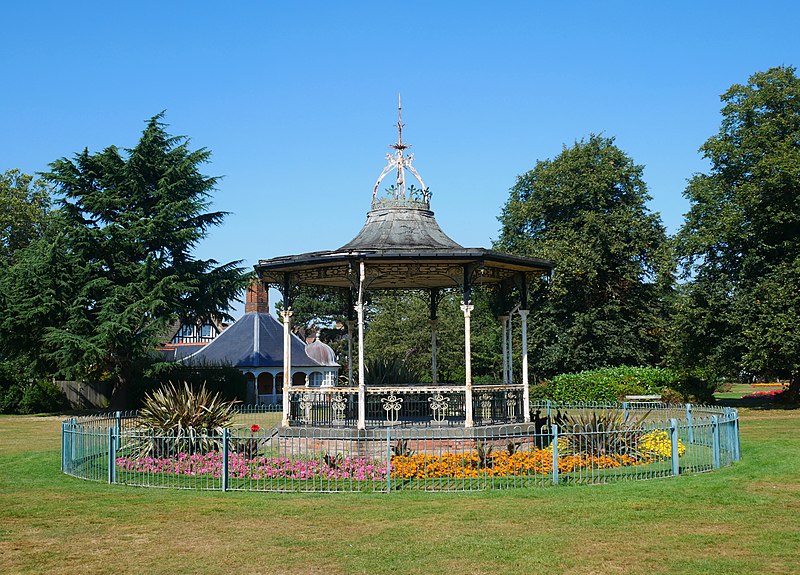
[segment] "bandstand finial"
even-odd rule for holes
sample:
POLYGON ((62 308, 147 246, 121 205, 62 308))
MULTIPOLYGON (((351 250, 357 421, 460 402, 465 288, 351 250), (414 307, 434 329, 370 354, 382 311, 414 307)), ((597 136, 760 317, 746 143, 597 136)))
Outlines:
POLYGON ((398 119, 397 123, 398 135, 397 143, 388 146, 397 151, 393 154, 387 154, 388 165, 384 168, 374 187, 372 202, 373 209, 379 207, 412 207, 430 209, 430 194, 416 169, 412 166, 413 154, 404 155, 404 151, 412 146, 402 142, 402 132, 404 125, 402 121, 402 103, 401 96, 398 92, 398 119), (387 190, 387 195, 383 198, 378 198, 378 189, 381 182, 391 170, 396 170, 396 184, 387 190), (407 168, 419 183, 421 188, 417 189, 412 185, 407 191, 405 181, 405 172, 407 168))

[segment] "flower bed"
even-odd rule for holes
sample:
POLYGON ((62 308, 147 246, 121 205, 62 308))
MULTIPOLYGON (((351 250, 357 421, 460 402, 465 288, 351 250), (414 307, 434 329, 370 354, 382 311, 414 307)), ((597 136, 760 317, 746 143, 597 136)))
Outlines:
MULTIPOLYGON (((391 478, 403 479, 505 477, 550 474, 553 469, 553 450, 549 447, 513 452, 506 450, 474 450, 462 453, 395 455, 391 457, 391 478)), ((386 464, 365 458, 333 457, 326 455, 313 459, 295 459, 284 457, 249 457, 240 453, 231 453, 229 461, 229 476, 233 479, 251 479, 330 480, 349 479, 359 481, 382 481, 386 479, 386 464)), ((560 444, 561 453, 558 462, 559 472, 567 473, 583 469, 607 469, 646 464, 671 457, 671 442, 667 433, 659 430, 643 435, 637 455, 618 454, 600 455, 567 452, 566 446, 560 444)), ((190 455, 183 453, 171 458, 142 458, 120 457, 116 459, 118 470, 139 473, 166 474, 197 477, 202 476, 221 477, 223 466, 222 453, 216 452, 190 455)), ((679 441, 679 454, 683 455, 686 447, 679 441)))
POLYGON ((770 391, 758 391, 742 396, 742 399, 748 399, 767 398, 771 397, 776 398, 782 394, 786 389, 775 389, 770 391))
MULTIPOLYGON (((257 457, 249 458, 242 454, 232 453, 229 459, 229 476, 234 479, 290 479, 294 480, 323 479, 383 480, 386 475, 386 466, 363 458, 338 458, 327 464, 323 459, 294 459, 283 457, 257 457)), ((132 458, 120 457, 116 460, 118 468, 125 471, 144 473, 221 477, 223 466, 223 458, 221 452, 211 452, 204 454, 190 455, 183 453, 173 458, 132 458)))

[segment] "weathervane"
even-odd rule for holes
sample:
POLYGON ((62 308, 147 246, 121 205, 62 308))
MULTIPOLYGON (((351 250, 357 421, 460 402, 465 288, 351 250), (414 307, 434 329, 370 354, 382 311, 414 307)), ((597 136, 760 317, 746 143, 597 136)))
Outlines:
POLYGON ((400 93, 398 95, 398 139, 397 143, 390 145, 397 152, 386 155, 388 163, 381 173, 373 189, 372 202, 373 209, 383 207, 421 207, 429 210, 430 202, 430 193, 424 183, 416 169, 412 166, 413 154, 404 155, 404 151, 412 146, 402 142, 402 130, 404 126, 402 122, 402 106, 400 93), (378 189, 381 182, 391 170, 396 170, 396 184, 387 190, 387 195, 383 198, 378 198, 378 189), (420 184, 421 189, 417 190, 413 183, 407 192, 405 182, 405 169, 408 169, 420 184))

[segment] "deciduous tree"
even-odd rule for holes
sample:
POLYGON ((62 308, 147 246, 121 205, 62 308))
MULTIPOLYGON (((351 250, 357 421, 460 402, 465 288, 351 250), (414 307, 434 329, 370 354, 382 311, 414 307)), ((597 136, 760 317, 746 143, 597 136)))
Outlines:
POLYGON ((693 177, 684 193, 692 205, 677 239, 685 274, 690 279, 678 318, 676 356, 688 365, 709 364, 726 375, 737 375, 741 370, 763 376, 791 379, 789 396, 796 402, 800 393, 800 277, 800 80, 792 67, 778 67, 754 74, 745 85, 733 85, 723 96, 721 129, 700 148, 703 155, 711 164, 710 172, 693 177))
POLYGON ((592 135, 568 147, 552 160, 539 161, 531 171, 519 176, 499 219, 503 227, 496 248, 514 253, 550 259, 557 264, 552 279, 531 285, 529 329, 531 344, 530 362, 537 375, 547 375, 617 365, 652 365, 660 361, 667 314, 665 300, 670 291, 672 262, 665 231, 658 214, 648 211, 647 202, 650 198, 642 175, 643 169, 614 144, 613 139, 592 135))

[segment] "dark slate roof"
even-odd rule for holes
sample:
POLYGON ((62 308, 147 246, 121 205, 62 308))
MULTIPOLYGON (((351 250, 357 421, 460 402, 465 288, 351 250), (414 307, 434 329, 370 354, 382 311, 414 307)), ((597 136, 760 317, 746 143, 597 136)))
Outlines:
POLYGON ((403 207, 389 207, 370 210, 367 215, 367 221, 357 236, 338 250, 432 250, 464 249, 444 233, 436 221, 433 212, 426 209, 403 207))
MULTIPOLYGON (((183 363, 194 365, 229 365, 240 368, 251 367, 281 367, 283 363, 283 325, 268 313, 258 312, 248 312, 199 351, 183 359, 183 363)), ((321 365, 306 355, 304 341, 292 334, 291 339, 292 367, 319 367, 321 365)))

